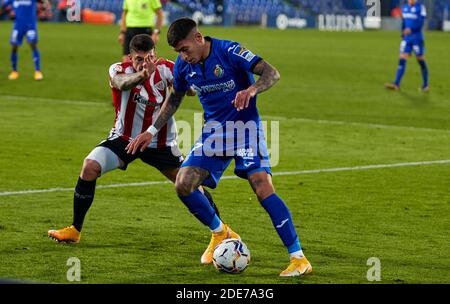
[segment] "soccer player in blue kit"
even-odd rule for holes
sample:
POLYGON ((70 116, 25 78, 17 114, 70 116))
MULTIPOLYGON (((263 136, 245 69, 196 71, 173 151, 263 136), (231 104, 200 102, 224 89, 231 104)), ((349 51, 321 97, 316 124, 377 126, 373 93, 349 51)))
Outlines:
POLYGON ((164 104, 158 117, 148 129, 132 140, 126 148, 127 152, 133 154, 144 149, 158 131, 177 110, 189 88, 195 89, 203 107, 205 124, 199 139, 190 152, 177 175, 175 187, 179 197, 193 215, 211 230, 212 236, 210 243, 200 259, 202 264, 211 264, 214 248, 223 240, 229 238, 241 238, 228 225, 224 224, 209 205, 207 198, 196 188, 201 185, 215 188, 223 173, 234 158, 235 164, 235 175, 248 180, 260 203, 268 213, 277 232, 290 255, 290 264, 279 276, 299 276, 312 272, 312 266, 304 255, 288 208, 281 198, 276 194, 272 182, 270 165, 261 122, 256 105, 256 95, 267 90, 280 79, 279 72, 267 62, 238 43, 203 36, 198 30, 196 22, 188 18, 181 18, 172 23, 167 34, 168 42, 179 55, 174 66, 174 90, 164 104), (239 125, 248 127, 249 132, 239 130, 239 125), (260 75, 259 79, 255 82, 253 74, 260 75), (220 145, 225 141, 225 146, 220 145))
MULTIPOLYGON (((5 0, 3 3, 3 7, 10 5, 12 5, 15 15, 15 20, 13 30, 10 39, 10 43, 12 47, 11 52, 11 58, 12 70, 8 77, 11 80, 15 80, 19 78, 18 67, 17 68, 18 60, 18 49, 21 44, 25 35, 27 37, 27 41, 32 49, 32 53, 35 70, 34 77, 35 80, 43 80, 43 75, 40 66, 40 54, 37 45, 38 40, 37 23, 37 0, 5 0)), ((47 1, 45 0, 41 2, 47 1)))
POLYGON ((400 47, 400 58, 395 80, 393 83, 386 83, 385 86, 387 89, 396 90, 400 90, 400 83, 405 72, 407 60, 413 51, 421 68, 423 83, 420 89, 424 92, 429 92, 428 73, 428 69, 424 55, 425 51, 424 42, 424 35, 422 30, 426 16, 426 7, 416 0, 408 0, 407 4, 403 5, 402 10, 402 16, 403 20, 402 25, 402 39, 400 47))

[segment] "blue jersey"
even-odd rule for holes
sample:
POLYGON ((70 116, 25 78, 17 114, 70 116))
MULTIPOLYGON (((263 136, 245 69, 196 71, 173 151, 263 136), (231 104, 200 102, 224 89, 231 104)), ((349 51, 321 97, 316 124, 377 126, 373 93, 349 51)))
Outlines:
POLYGON ((181 56, 178 56, 174 68, 174 88, 178 91, 187 91, 190 86, 196 91, 204 110, 204 118, 205 122, 215 121, 224 126, 227 121, 240 121, 244 122, 251 121, 259 122, 259 115, 256 106, 256 96, 250 100, 249 107, 238 112, 232 103, 235 97, 237 92, 246 89, 255 82, 252 71, 253 67, 262 59, 236 42, 216 39, 215 38, 205 37, 205 39, 211 42, 211 47, 209 56, 205 59, 203 63, 195 64, 190 64, 182 60, 181 56))
POLYGON ((37 18, 37 0, 7 0, 3 3, 6 5, 12 4, 15 15, 15 28, 19 30, 24 29, 29 29, 36 28, 37 18))
POLYGON ((402 10, 403 23, 402 24, 402 30, 407 29, 405 28, 410 28, 412 32, 411 34, 406 36, 402 34, 402 38, 408 42, 412 41, 419 42, 424 40, 424 38, 422 30, 427 13, 426 12, 426 7, 418 2, 414 5, 407 4, 403 5, 402 10))

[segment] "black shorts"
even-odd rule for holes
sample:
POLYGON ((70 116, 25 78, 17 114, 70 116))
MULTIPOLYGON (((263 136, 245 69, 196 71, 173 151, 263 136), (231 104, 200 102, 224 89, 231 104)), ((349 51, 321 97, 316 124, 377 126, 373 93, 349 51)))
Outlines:
POLYGON ((119 169, 126 170, 128 164, 135 160, 135 159, 140 158, 144 162, 156 168, 161 171, 180 167, 184 159, 181 153, 178 149, 178 147, 172 148, 173 147, 155 148, 147 148, 144 152, 140 152, 140 151, 133 155, 128 153, 125 149, 129 142, 121 138, 117 138, 113 139, 108 139, 100 143, 98 146, 105 147, 112 151, 124 162, 124 166, 119 169))
POLYGON ((147 34, 151 36, 153 31, 154 30, 150 27, 148 28, 127 28, 125 34, 125 38, 123 48, 123 55, 127 55, 130 54, 130 50, 129 45, 133 37, 139 34, 147 34))

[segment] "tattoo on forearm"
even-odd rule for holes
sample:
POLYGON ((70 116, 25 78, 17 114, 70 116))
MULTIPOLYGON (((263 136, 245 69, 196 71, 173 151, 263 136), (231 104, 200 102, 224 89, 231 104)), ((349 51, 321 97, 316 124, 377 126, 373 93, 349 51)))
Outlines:
POLYGON ((112 86, 117 89, 124 91, 129 90, 133 88, 142 83, 145 79, 141 74, 142 73, 134 73, 132 74, 119 74, 113 77, 111 81, 112 86))
POLYGON ((157 118, 153 124, 156 129, 160 130, 174 114, 176 112, 180 105, 182 101, 185 94, 185 92, 183 92, 173 91, 170 95, 168 99, 163 105, 161 109, 160 113, 157 118))
POLYGON ((257 93, 260 93, 267 90, 271 87, 280 79, 280 75, 277 69, 262 59, 259 63, 257 63, 253 70, 254 75, 255 74, 260 75, 260 77, 253 86, 257 89, 257 93))

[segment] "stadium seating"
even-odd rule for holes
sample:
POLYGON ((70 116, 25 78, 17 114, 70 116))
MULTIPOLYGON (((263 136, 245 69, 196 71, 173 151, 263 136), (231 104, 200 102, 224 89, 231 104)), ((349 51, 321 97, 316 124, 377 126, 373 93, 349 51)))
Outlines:
POLYGON ((442 29, 442 24, 444 19, 448 20, 450 16, 450 0, 435 0, 434 3, 433 9, 429 14, 429 28, 432 29, 442 29))

